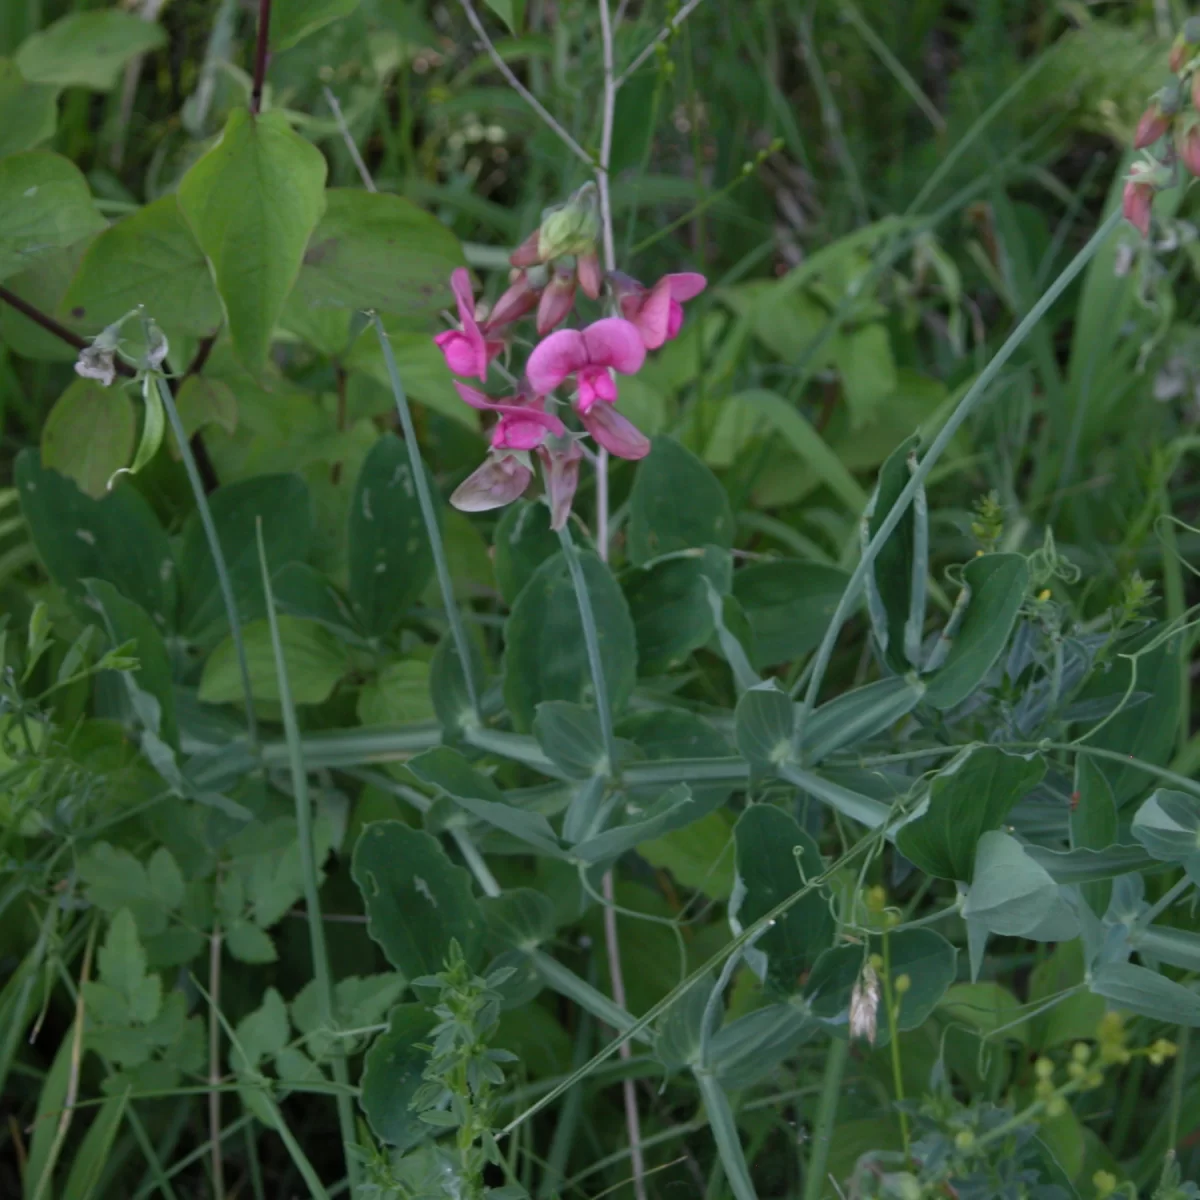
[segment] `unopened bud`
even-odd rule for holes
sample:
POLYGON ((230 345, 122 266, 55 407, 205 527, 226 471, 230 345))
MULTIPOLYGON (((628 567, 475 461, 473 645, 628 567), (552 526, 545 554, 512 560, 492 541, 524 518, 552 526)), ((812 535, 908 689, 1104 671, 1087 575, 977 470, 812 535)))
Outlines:
POLYGON ((487 328, 489 332, 520 319, 533 309, 538 303, 538 292, 533 288, 525 271, 520 271, 510 286, 498 299, 487 322, 487 328))
POLYGON ((1134 149, 1142 149, 1151 145, 1158 140, 1168 131, 1171 119, 1162 112, 1157 103, 1152 103, 1144 112, 1138 122, 1134 138, 1134 149))
POLYGON ((539 230, 538 251, 540 259, 544 261, 569 255, 578 257, 592 252, 600 232, 600 225, 596 187, 592 182, 583 186, 564 204, 545 213, 539 230))
POLYGON ((597 255, 593 252, 579 255, 576 266, 576 273, 579 285, 590 299, 595 300, 599 298, 603 284, 603 276, 597 255))
POLYGON ((1192 107, 1200 113, 1200 70, 1192 75, 1191 90, 1192 107))
POLYGON ((151 369, 157 369, 161 367, 169 351, 169 342, 161 329, 153 320, 149 320, 146 325, 147 335, 146 362, 151 369))
POLYGON ((1150 233, 1151 212, 1154 189, 1147 183, 1128 179, 1123 192, 1122 205, 1124 218, 1145 237, 1150 233))
POLYGON ((537 329, 539 336, 545 336, 566 318, 573 307, 576 283, 574 270, 559 269, 544 290, 538 305, 537 318, 537 329))
POLYGON ((535 230, 510 254, 509 261, 515 267, 523 268, 540 264, 542 260, 538 250, 540 235, 540 230, 535 230))

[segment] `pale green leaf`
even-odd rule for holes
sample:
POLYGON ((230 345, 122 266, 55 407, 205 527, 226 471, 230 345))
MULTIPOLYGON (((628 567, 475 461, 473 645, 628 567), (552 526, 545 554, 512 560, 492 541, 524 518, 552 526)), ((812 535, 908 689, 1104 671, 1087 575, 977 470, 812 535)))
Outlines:
POLYGON ((156 24, 116 8, 106 10, 72 13, 29 37, 16 51, 16 63, 25 78, 35 83, 89 88, 98 91, 109 91, 116 85, 121 68, 131 59, 159 48, 166 42, 164 31, 156 24))
POLYGON ((135 421, 133 406, 125 389, 118 387, 105 388, 95 381, 80 378, 74 380, 54 404, 43 427, 41 446, 43 465, 73 480, 82 492, 96 499, 103 497, 114 474, 129 464, 134 445, 135 421))

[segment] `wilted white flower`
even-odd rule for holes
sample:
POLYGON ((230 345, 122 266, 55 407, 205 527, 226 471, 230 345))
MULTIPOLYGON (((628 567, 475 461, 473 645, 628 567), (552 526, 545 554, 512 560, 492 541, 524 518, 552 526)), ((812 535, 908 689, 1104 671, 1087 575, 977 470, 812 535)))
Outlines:
POLYGON ((161 367, 169 351, 168 341, 162 330, 154 321, 150 320, 147 324, 148 341, 146 355, 147 365, 152 369, 157 369, 161 367))
POLYGON ((871 963, 866 962, 852 992, 849 1014, 851 1038, 864 1037, 874 1047, 877 1031, 877 1014, 880 995, 880 987, 877 974, 871 963))
POLYGON ((101 344, 102 340, 98 338, 93 344, 82 349, 75 364, 75 371, 81 377, 98 381, 104 387, 110 386, 116 378, 116 370, 114 354, 114 348, 101 344))

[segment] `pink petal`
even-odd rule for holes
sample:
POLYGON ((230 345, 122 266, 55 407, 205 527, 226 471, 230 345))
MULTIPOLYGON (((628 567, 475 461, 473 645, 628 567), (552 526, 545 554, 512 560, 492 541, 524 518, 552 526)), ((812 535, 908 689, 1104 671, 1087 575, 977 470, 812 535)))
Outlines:
POLYGON ((650 440, 610 404, 597 404, 580 417, 584 426, 598 444, 615 456, 627 459, 636 460, 645 457, 651 449, 650 440))
POLYGON ((451 274, 451 287, 456 299, 459 316, 464 328, 468 329, 475 326, 475 302, 469 274, 467 268, 457 268, 451 274))
POLYGON ((668 277, 664 277, 650 292, 645 295, 637 313, 632 319, 647 349, 656 349, 662 346, 670 335, 669 329, 672 301, 668 277))
POLYGON ((451 503, 462 511, 472 512, 487 511, 510 503, 524 493, 532 478, 532 472, 513 457, 490 457, 459 486, 451 496, 451 503))
POLYGON ((450 370, 456 374, 471 376, 485 379, 487 372, 487 354, 477 330, 472 338, 469 332, 450 330, 435 336, 434 341, 442 351, 450 370))
POLYGON ((582 333, 588 363, 599 366, 611 366, 620 373, 633 374, 641 368, 645 359, 646 349, 638 329, 629 321, 619 318, 605 318, 590 325, 582 333))
POLYGON ((560 385, 564 379, 588 363, 588 347, 583 334, 576 330, 560 330, 547 337, 536 346, 528 359, 526 370, 528 380, 536 395, 546 395, 560 385))
POLYGON ((484 411, 489 411, 493 409, 494 403, 487 395, 469 385, 456 380, 454 384, 462 400, 473 408, 484 411))
POLYGON ((684 320, 684 313, 683 306, 673 298, 670 301, 667 325, 667 340, 672 340, 678 335, 684 320))
POLYGON ((565 525, 569 517, 573 498, 577 488, 580 462, 582 453, 577 443, 572 442, 566 452, 550 451, 543 447, 537 452, 542 463, 547 497, 551 510, 551 528, 557 531, 565 525))
POLYGON ((561 437, 566 431, 562 422, 557 416, 531 404, 503 401, 494 401, 484 393, 456 379, 455 386, 464 402, 477 410, 495 412, 505 417, 535 423, 541 430, 546 430, 561 437))
POLYGON ((547 435, 547 426, 536 418, 544 414, 529 412, 505 413, 494 429, 491 444, 494 449, 529 450, 535 449, 543 443, 547 435))
POLYGON ((663 277, 663 281, 667 281, 672 298, 680 302, 688 301, 701 293, 706 288, 707 282, 705 275, 692 272, 686 272, 667 275, 663 277))

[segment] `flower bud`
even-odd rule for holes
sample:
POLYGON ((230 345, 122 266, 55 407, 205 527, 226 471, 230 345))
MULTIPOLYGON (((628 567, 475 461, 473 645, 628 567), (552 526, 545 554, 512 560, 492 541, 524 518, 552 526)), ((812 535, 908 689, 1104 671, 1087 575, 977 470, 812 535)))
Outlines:
POLYGON ((537 329, 539 336, 544 337, 568 316, 573 306, 576 286, 575 271, 559 268, 542 293, 537 312, 537 329))
POLYGON ((485 327, 489 332, 514 322, 524 316, 536 306, 538 301, 538 293, 531 285, 526 271, 522 270, 504 293, 500 296, 495 305, 485 327))
POLYGON ((578 485, 579 467, 582 451, 575 439, 565 439, 565 446, 561 449, 543 445, 537 452, 542 464, 547 500, 551 510, 551 529, 557 531, 565 526, 570 514, 574 495, 578 485))
POLYGON ((538 253, 542 261, 569 255, 580 256, 593 252, 600 229, 597 194, 593 182, 583 186, 564 204, 545 213, 539 230, 538 253))
POLYGON ((603 284, 603 278, 598 257, 594 252, 582 254, 577 260, 576 271, 579 285, 587 296, 593 300, 597 300, 600 296, 603 284))
POLYGON ((1135 149, 1142 149, 1156 142, 1169 130, 1170 120, 1155 102, 1150 105, 1141 116, 1137 125, 1133 144, 1135 149))
POLYGON ((169 344, 167 338, 159 326, 152 319, 147 322, 148 339, 146 353, 146 363, 152 369, 160 369, 169 351, 169 344))
POLYGON ((1174 40, 1169 56, 1169 68, 1172 73, 1178 73, 1189 56, 1189 48, 1181 32, 1174 40))
POLYGON ((509 261, 515 267, 524 268, 540 264, 543 261, 539 253, 540 230, 536 229, 510 254, 509 261))
POLYGON ((1147 183, 1131 179, 1125 183, 1122 202, 1124 218, 1145 237, 1149 234, 1151 215, 1151 208, 1154 192, 1153 187, 1147 183))

